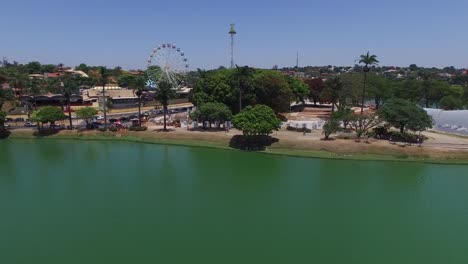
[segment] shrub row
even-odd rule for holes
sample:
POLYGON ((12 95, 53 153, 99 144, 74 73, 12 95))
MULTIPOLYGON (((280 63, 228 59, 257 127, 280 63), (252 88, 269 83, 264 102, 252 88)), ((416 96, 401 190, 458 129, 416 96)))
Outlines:
MULTIPOLYGON (((381 126, 374 129, 374 133, 375 133, 373 136, 378 139, 394 141, 395 142, 420 143, 417 141, 420 137, 419 135, 412 133, 406 133, 408 132, 401 133, 398 131, 388 131, 388 127, 386 127, 381 126)), ((427 139, 426 137, 422 136, 421 140, 423 140, 423 141, 427 139)))

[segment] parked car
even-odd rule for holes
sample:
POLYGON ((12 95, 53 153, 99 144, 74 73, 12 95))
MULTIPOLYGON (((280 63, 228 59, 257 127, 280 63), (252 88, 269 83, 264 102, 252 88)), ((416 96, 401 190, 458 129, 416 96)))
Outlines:
POLYGON ((14 119, 15 122, 24 122, 24 118, 21 117, 19 118, 14 119))
POLYGON ((4 126, 4 128, 9 129, 11 126, 10 125, 5 123, 4 126))
POLYGON ((132 115, 128 117, 129 120, 134 119, 138 119, 138 116, 136 115, 132 115))
POLYGON ((95 119, 98 120, 104 120, 104 116, 96 116, 95 119))
POLYGON ((109 119, 109 123, 112 123, 110 124, 118 122, 120 120, 113 118, 111 119, 109 119))
POLYGON ((35 127, 38 125, 36 123, 32 123, 28 121, 29 122, 25 122, 24 126, 27 127, 35 127))
POLYGON ((5 122, 11 122, 14 120, 11 118, 5 118, 5 122))
POLYGON ((121 117, 118 119, 122 122, 128 121, 130 120, 126 117, 121 117))
POLYGON ((111 127, 115 127, 119 129, 124 129, 128 128, 128 127, 119 122, 117 122, 113 124, 112 123, 111 127))

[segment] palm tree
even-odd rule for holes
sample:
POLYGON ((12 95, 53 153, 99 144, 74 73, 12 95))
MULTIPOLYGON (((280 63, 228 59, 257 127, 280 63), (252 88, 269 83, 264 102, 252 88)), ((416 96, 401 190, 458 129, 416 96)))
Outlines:
POLYGON ((77 90, 77 84, 74 79, 70 76, 67 76, 63 79, 62 79, 60 84, 61 86, 62 93, 65 98, 65 102, 67 106, 68 117, 69 121, 69 125, 70 129, 73 129, 71 113, 71 97, 73 93, 73 92, 77 90))
POLYGON ((370 70, 369 66, 375 65, 379 63, 379 62, 376 55, 370 55, 370 54, 368 51, 367 54, 363 55, 360 56, 359 64, 364 64, 363 73, 364 71, 364 78, 362 94, 361 109, 361 116, 363 113, 364 106, 365 100, 365 94, 367 81, 367 77, 368 73, 370 70))
POLYGON ((236 81, 239 91, 239 112, 243 111, 242 110, 242 93, 245 92, 250 85, 251 79, 254 73, 254 69, 247 66, 240 67, 236 64, 236 71, 234 74, 234 80, 236 81))
POLYGON ((105 87, 107 83, 107 80, 109 76, 109 74, 106 68, 104 67, 99 67, 98 74, 98 84, 101 85, 102 85, 103 107, 104 123, 104 128, 108 129, 107 128, 107 117, 106 104, 105 87))
POLYGON ((133 80, 133 83, 131 84, 134 91, 134 93, 138 98, 138 123, 141 128, 141 111, 142 99, 143 91, 145 87, 145 80, 143 77, 139 76, 133 80))
POLYGON ((166 118, 167 110, 169 102, 170 99, 176 97, 176 90, 172 88, 172 86, 169 82, 165 81, 161 81, 158 83, 158 87, 156 91, 155 98, 158 101, 163 105, 164 119, 164 131, 167 131, 166 122, 166 118))

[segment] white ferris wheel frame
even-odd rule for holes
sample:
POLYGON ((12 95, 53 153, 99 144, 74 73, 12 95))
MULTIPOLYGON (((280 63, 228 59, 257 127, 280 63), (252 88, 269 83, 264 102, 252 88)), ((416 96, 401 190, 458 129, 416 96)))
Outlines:
MULTIPOLYGON (((177 47, 175 44, 166 43, 160 45, 152 50, 148 58, 147 63, 147 68, 150 68, 152 66, 157 66, 161 68, 161 79, 163 79, 171 84, 173 88, 179 88, 182 83, 183 77, 188 71, 189 67, 188 60, 185 56, 184 51, 177 47)), ((155 77, 149 75, 150 81, 157 85, 158 80, 155 80, 155 77)))

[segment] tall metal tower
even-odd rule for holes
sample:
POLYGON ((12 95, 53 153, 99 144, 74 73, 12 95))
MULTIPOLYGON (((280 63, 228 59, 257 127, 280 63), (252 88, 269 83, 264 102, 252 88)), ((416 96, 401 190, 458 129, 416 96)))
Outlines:
POLYGON ((231 37, 231 69, 234 68, 234 37, 237 33, 235 29, 235 24, 231 24, 229 33, 231 37))
POLYGON ((296 69, 300 68, 299 67, 299 52, 297 52, 296 63, 296 69))

